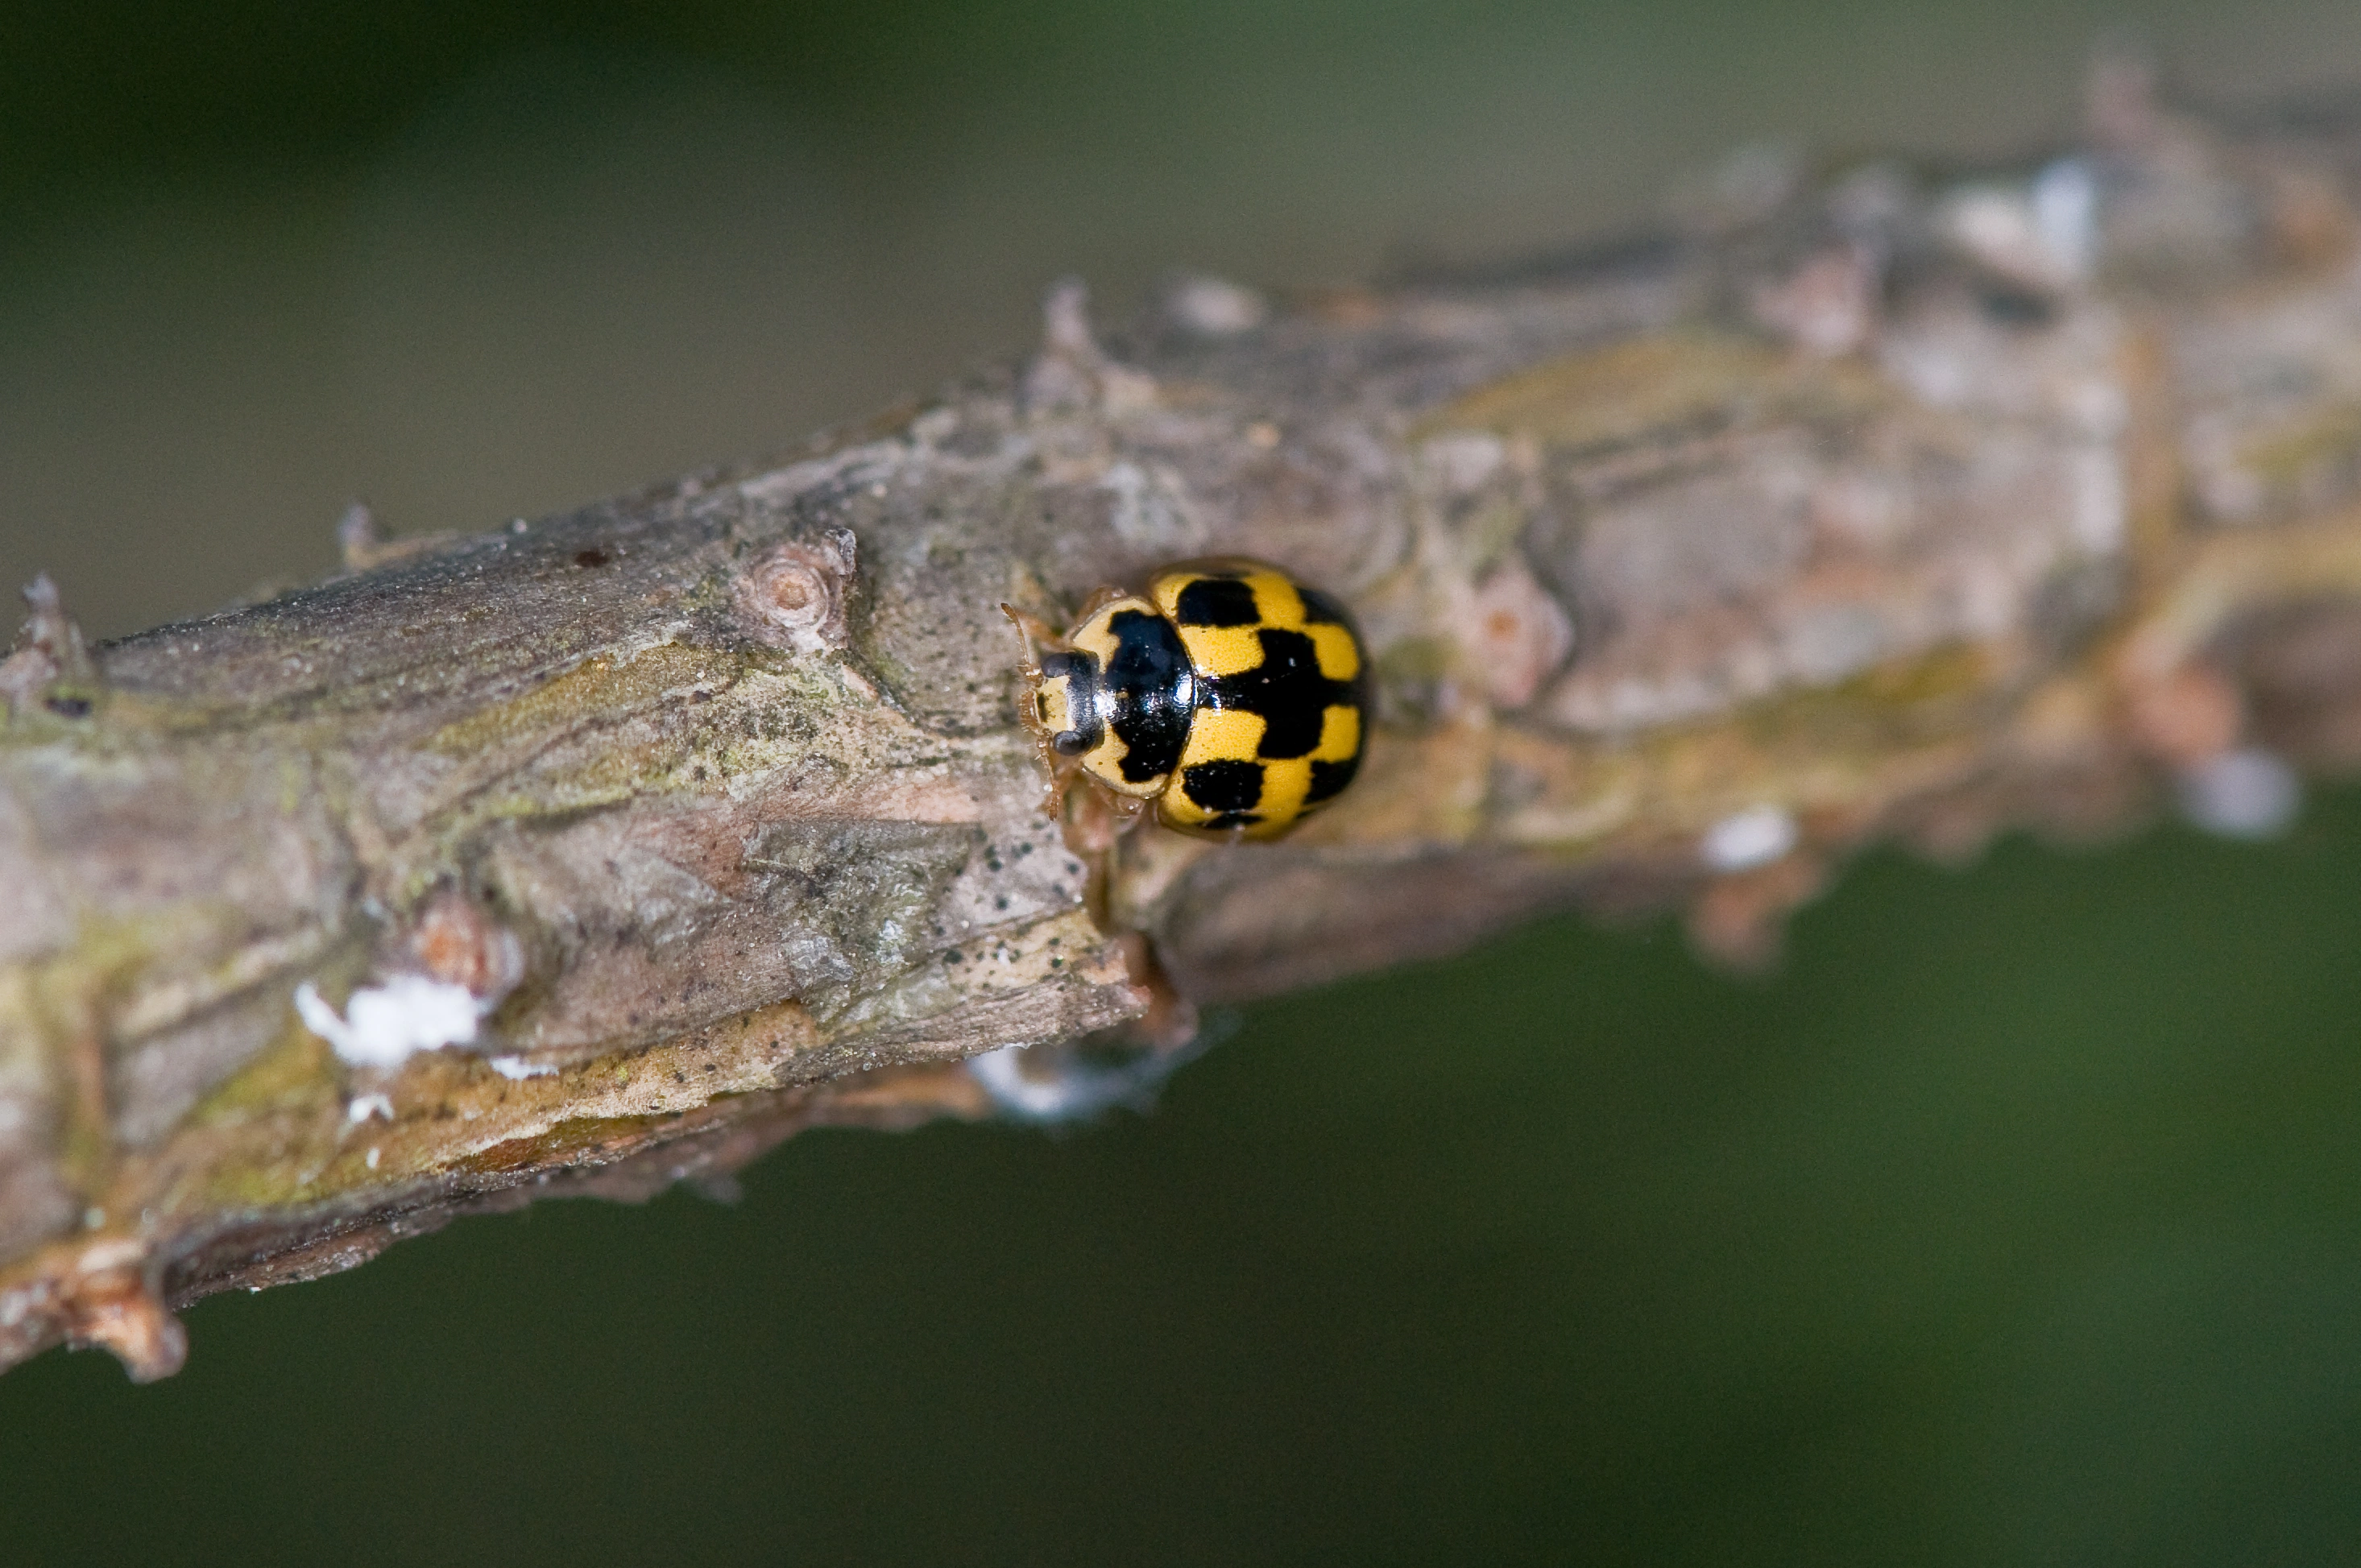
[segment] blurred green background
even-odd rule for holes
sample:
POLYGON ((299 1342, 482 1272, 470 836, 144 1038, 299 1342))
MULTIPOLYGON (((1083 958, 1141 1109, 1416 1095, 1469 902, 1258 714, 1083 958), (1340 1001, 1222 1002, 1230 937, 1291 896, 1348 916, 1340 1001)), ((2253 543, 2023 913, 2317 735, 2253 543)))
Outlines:
MULTIPOLYGON (((1544 924, 1476 955, 1259 1007, 1148 1116, 1060 1138, 991 1127, 802 1137, 753 1168, 734 1208, 676 1193, 642 1210, 575 1203, 465 1224, 335 1280, 197 1307, 186 1373, 136 1390, 104 1356, 54 1354, 0 1380, 0 1562, 1468 1561, 2062 1563, 2348 1562, 2361 1530, 2361 795, 2338 794, 2278 844, 2230 847, 2169 828, 2097 855, 2009 844, 1965 876, 1873 856, 1799 921, 1778 974, 1738 982, 1700 969, 1674 931, 1544 924)), ((49 568, 91 630, 114 634, 330 567, 337 510, 364 496, 400 531, 483 527, 792 439, 1029 341, 1043 281, 1079 270, 1115 309, 1175 265, 1282 285, 1362 277, 1401 257, 1499 258, 1641 223, 1673 181, 1741 139, 1988 154, 2064 135, 2090 40, 2130 23, 2200 92, 2234 98, 2361 79, 2361 7, 2340 4, 1740 3, 845 5, 89 1, 0 12, 0 582, 49 568)))

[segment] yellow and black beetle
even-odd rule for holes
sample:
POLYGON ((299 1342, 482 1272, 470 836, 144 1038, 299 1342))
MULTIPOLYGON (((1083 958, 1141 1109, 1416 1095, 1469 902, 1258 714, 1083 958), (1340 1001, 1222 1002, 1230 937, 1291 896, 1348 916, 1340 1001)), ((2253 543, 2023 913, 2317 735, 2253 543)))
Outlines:
POLYGON ((1160 822, 1182 831, 1220 837, 1274 838, 1341 793, 1357 771, 1367 735, 1367 661, 1350 619, 1334 600, 1263 562, 1220 558, 1172 565, 1155 574, 1142 595, 1103 588, 1062 638, 1037 619, 1003 606, 1028 638, 1023 718, 1043 744, 1059 798, 1073 769, 1104 789, 1127 816, 1153 802, 1160 822), (1035 659, 1033 640, 1050 649, 1035 659))

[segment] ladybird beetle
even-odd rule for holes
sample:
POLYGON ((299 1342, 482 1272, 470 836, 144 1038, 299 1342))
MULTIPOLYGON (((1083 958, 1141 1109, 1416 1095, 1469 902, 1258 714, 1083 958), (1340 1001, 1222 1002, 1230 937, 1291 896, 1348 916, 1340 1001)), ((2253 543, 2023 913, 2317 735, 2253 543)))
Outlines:
POLYGON ((1005 606, 1028 637, 1027 724, 1043 740, 1060 794, 1067 772, 1077 768, 1131 814, 1152 803, 1161 822, 1187 833, 1261 839, 1276 837, 1344 791, 1357 771, 1367 736, 1367 660, 1349 617, 1333 598, 1258 561, 1223 559, 1178 565, 1157 572, 1141 595, 1104 588, 1065 636, 1005 606), (1036 637, 1052 648, 1034 662, 1028 642, 1036 637))

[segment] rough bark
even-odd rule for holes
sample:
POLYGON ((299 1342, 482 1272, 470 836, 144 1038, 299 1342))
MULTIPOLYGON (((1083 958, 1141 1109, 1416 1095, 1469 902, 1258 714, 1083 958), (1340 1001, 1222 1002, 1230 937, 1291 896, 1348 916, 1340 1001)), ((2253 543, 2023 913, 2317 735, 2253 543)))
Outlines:
POLYGON ((1039 354, 768 466, 708 474, 479 538, 399 543, 347 519, 348 574, 289 596, 88 650, 44 584, 0 696, 0 1365, 62 1340, 106 1344, 141 1378, 179 1365, 178 1305, 214 1290, 315 1277, 462 1213, 563 1190, 628 1197, 728 1170, 800 1126, 988 1114, 1083 1072, 1069 1047, 1108 1030, 1170 1055, 1195 1003, 1242 999, 1464 944, 1541 908, 1684 909, 1708 952, 1747 962, 1846 851, 1891 836, 1956 859, 2013 825, 2072 836, 2125 830, 2170 799, 2228 832, 2275 827, 2292 773, 2361 761, 2361 278, 2353 260, 2361 117, 2332 104, 2203 122, 2158 110, 2135 71, 2105 67, 2082 148, 1986 175, 1870 161, 1815 171, 1742 156, 1661 240, 1557 264, 1329 295, 1280 310, 1233 285, 1183 280, 1127 331, 1094 338, 1075 290, 1054 293, 1039 354), (1364 777, 1335 807, 1279 844, 1224 846, 1143 828, 1101 848, 1088 816, 1055 822, 1014 707, 1017 651, 1002 600, 1055 620, 1096 586, 1214 552, 1271 558, 1352 603, 1376 658, 1380 719, 1364 777))

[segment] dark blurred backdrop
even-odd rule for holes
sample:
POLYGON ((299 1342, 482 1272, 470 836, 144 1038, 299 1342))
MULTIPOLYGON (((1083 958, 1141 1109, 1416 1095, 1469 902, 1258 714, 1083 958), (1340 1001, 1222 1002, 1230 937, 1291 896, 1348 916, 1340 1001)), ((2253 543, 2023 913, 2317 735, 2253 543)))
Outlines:
MULTIPOLYGON (((1154 1114, 1060 1138, 989 1127, 803 1137, 750 1171, 740 1204, 566 1205, 463 1225, 337 1279, 196 1308, 189 1370, 137 1390, 104 1357, 52 1355, 0 1381, 0 1562, 502 1562, 1543 1560, 1653 1563, 2348 1561, 2361 1526, 2361 799, 2342 794, 2275 845, 2224 846, 2168 828, 2096 855, 2009 844, 1965 876, 1873 857, 1798 921, 1783 970, 1742 983, 1701 970, 1672 929, 1543 925, 1477 955, 1255 1009, 1154 1114)), ((92 631, 115 634, 329 568, 339 507, 363 496, 399 531, 482 528, 793 439, 1028 342, 1043 282, 1080 271, 1113 309, 1176 265, 1279 286, 1362 277, 1404 257, 1482 259, 1597 237, 1642 221, 1682 173, 1750 138, 1985 156, 2068 135, 2088 45, 2130 25, 2199 93, 2232 98, 2361 79, 2361 9, 2344 0, 2204 5, 1871 0, 766 5, 741 1, 86 1, 0 9, 0 584, 49 568, 92 631)))

